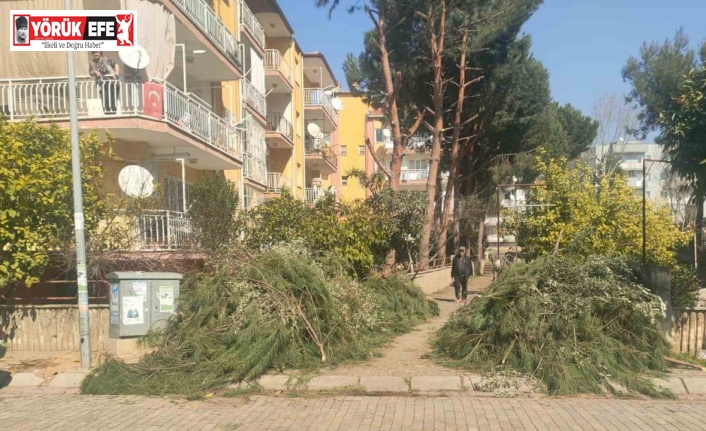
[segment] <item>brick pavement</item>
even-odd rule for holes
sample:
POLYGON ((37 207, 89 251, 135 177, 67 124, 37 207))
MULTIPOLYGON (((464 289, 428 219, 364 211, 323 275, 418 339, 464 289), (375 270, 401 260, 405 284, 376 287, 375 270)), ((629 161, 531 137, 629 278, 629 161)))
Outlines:
POLYGON ((488 430, 492 431, 519 430, 547 431, 552 430, 657 430, 694 431, 706 429, 706 401, 649 401, 606 399, 513 399, 479 398, 456 395, 448 397, 361 397, 347 396, 312 398, 296 398, 255 396, 248 399, 214 398, 206 401, 190 402, 165 399, 122 396, 35 395, 10 393, 3 391, 0 395, 0 430, 69 430, 73 431, 90 430, 110 431, 115 430, 228 430, 249 431, 268 430, 324 431, 398 430, 403 431, 426 430, 488 430))

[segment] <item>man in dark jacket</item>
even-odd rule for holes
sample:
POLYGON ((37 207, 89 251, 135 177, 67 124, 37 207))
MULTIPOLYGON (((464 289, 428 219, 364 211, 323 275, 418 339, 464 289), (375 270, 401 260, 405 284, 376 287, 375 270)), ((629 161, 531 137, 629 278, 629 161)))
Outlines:
POLYGON ((455 300, 457 304, 462 301, 465 306, 467 303, 467 285, 468 279, 471 274, 471 258, 465 255, 465 247, 461 246, 458 250, 452 261, 451 274, 454 286, 456 299, 455 300))

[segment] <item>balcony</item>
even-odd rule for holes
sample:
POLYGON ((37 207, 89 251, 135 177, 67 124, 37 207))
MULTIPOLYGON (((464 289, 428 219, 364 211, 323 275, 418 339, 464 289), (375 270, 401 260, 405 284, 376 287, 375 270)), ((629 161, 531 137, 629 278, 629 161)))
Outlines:
POLYGON ((265 161, 258 158, 251 154, 248 153, 244 154, 243 167, 243 177, 250 180, 265 186, 267 185, 267 173, 265 161))
POLYGON ((305 150, 307 163, 306 166, 325 173, 335 173, 337 170, 337 156, 331 148, 329 142, 330 138, 325 137, 323 138, 308 138, 306 141, 305 150))
POLYGON ((306 188, 305 191, 305 202, 309 204, 311 204, 315 203, 319 200, 324 197, 324 191, 320 188, 306 188))
POLYGON ((144 212, 137 219, 136 224, 137 238, 136 245, 139 251, 166 251, 186 248, 194 246, 195 236, 191 221, 185 213, 165 210, 149 210, 144 212))
POLYGON ((333 108, 331 96, 327 95, 323 89, 319 88, 309 88, 304 90, 304 99, 305 109, 322 109, 326 114, 333 126, 338 124, 338 112, 333 108))
POLYGON ((629 187, 636 188, 642 188, 642 185, 643 183, 641 178, 628 178, 628 183, 629 187))
POLYGON ((247 5, 241 0, 239 2, 239 21, 242 27, 246 29, 257 45, 264 49, 265 47, 265 32, 262 26, 247 5))
POLYGON ((274 172, 268 172, 267 177, 267 186, 269 192, 280 194, 285 187, 291 192, 293 189, 293 184, 292 180, 284 176, 280 173, 274 172))
MULTIPOLYGON (((199 160, 198 169, 231 169, 242 161, 242 133, 224 119, 216 115, 207 104, 194 96, 183 92, 167 82, 155 81, 144 83, 119 80, 104 81, 100 84, 90 77, 77 77, 76 82, 78 101, 77 111, 81 128, 111 130, 115 137, 131 141, 141 141, 149 143, 156 151, 158 147, 171 148, 176 144, 194 146, 193 156, 199 160)), ((41 122, 69 122, 69 97, 68 78, 40 78, 21 80, 0 80, 0 108, 11 121, 33 118, 41 122)))
POLYGON ((290 66, 284 59, 278 50, 268 49, 265 52, 265 64, 266 84, 267 88, 271 88, 274 93, 291 93, 293 90, 293 86, 292 71, 290 66))
POLYGON ((222 21, 215 13, 208 2, 201 0, 171 0, 203 33, 225 56, 240 71, 242 71, 243 61, 238 38, 233 35, 222 21))
POLYGON ((281 113, 273 112, 267 113, 266 136, 268 144, 272 149, 293 149, 293 126, 281 113))
POLYGON ((241 96, 243 100, 259 114, 263 117, 266 117, 266 100, 264 95, 258 90, 254 86, 249 80, 245 79, 240 79, 241 87, 241 96))
POLYGON ((428 179, 429 175, 428 169, 409 169, 401 171, 401 178, 400 176, 401 181, 425 181, 428 179))
POLYGON ((621 168, 625 170, 640 170, 640 172, 643 168, 643 164, 642 161, 630 160, 626 161, 622 161, 620 164, 621 168))

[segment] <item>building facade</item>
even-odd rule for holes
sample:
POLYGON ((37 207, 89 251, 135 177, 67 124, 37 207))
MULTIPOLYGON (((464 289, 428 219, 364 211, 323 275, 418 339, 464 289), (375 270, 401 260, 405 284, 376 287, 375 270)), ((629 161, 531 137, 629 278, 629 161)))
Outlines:
MULTIPOLYGON (((188 212, 191 186, 211 176, 220 174, 238 186, 242 210, 248 210, 287 189, 297 198, 313 202, 327 190, 335 191, 341 184, 338 166, 338 111, 342 106, 336 95, 339 85, 322 53, 304 54, 295 38, 294 31, 275 0, 73 0, 74 9, 99 10, 133 9, 139 16, 135 39, 149 56, 149 63, 126 64, 117 52, 105 52, 101 63, 113 66, 100 78, 91 74, 97 67, 91 52, 73 53, 76 67, 79 127, 83 132, 96 131, 101 136, 112 135, 114 156, 106 165, 106 189, 120 193, 119 174, 127 165, 138 165, 148 171, 161 195, 136 228, 150 231, 135 244, 136 249, 165 250, 177 248, 190 231, 188 212)), ((65 52, 10 52, 5 38, 0 38, 0 49, 8 54, 0 66, 0 108, 9 121, 33 120, 69 128, 68 82, 65 52)), ((10 28, 10 9, 63 9, 63 0, 44 0, 40 2, 9 1, 0 3, 0 26, 10 28)))

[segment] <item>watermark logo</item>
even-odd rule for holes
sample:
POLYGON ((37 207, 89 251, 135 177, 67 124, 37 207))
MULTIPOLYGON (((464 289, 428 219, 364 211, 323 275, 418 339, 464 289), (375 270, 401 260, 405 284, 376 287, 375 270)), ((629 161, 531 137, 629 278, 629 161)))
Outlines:
POLYGON ((10 51, 110 51, 133 50, 135 43, 136 12, 131 10, 11 10, 10 38, 11 40, 10 51))

